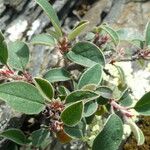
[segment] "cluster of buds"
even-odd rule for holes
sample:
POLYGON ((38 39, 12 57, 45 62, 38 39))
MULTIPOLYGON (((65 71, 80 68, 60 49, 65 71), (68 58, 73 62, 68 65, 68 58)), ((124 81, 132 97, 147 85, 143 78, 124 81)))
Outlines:
POLYGON ((125 53, 125 49, 123 48, 121 48, 117 50, 117 53, 119 57, 124 57, 125 53))
POLYGON ((138 57, 141 58, 146 59, 150 59, 150 50, 140 50, 138 54, 138 57))
POLYGON ((50 130, 56 133, 58 133, 58 132, 63 130, 63 122, 62 122, 60 117, 61 113, 64 109, 64 103, 59 100, 53 100, 46 108, 44 112, 43 113, 48 120, 49 124, 49 126, 50 130))
POLYGON ((103 46, 104 45, 108 42, 109 38, 109 36, 108 35, 104 35, 100 36, 97 32, 97 34, 95 34, 95 38, 93 42, 95 44, 99 47, 103 46))
POLYGON ((59 42, 59 46, 58 47, 61 53, 63 54, 69 51, 69 46, 68 39, 65 37, 63 37, 59 42))
POLYGON ((8 69, 7 69, 3 68, 5 69, 0 69, 0 80, 19 80, 26 81, 32 83, 32 76, 27 72, 22 73, 24 74, 18 75, 18 73, 12 70, 8 69))

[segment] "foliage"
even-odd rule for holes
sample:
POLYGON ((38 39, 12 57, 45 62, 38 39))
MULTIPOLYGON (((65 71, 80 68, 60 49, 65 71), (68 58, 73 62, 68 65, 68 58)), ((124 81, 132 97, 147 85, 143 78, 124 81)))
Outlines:
MULTIPOLYGON (((38 130, 35 130, 31 133, 25 133, 18 129, 9 129, 0 133, 0 136, 8 139, 20 145, 25 145, 29 148, 38 148, 43 149, 50 141, 50 137, 53 136, 57 138, 60 142, 65 143, 69 142, 73 139, 80 139, 87 143, 88 135, 86 130, 93 124, 93 120, 98 116, 106 119, 105 125, 97 132, 91 146, 92 150, 97 150, 101 149, 106 150, 117 150, 121 143, 123 134, 123 124, 125 123, 130 126, 137 140, 137 145, 142 145, 144 142, 144 135, 134 121, 134 117, 141 115, 150 116, 150 92, 146 93, 132 108, 133 99, 125 79, 126 78, 123 69, 119 66, 117 66, 116 62, 125 61, 130 61, 143 60, 147 61, 150 57, 150 49, 149 51, 150 39, 149 35, 150 31, 150 23, 147 24, 145 31, 145 40, 137 39, 144 44, 142 47, 136 46, 137 50, 135 54, 126 58, 125 51, 121 52, 118 46, 123 39, 124 38, 119 36, 120 31, 117 32, 107 24, 103 24, 95 28, 89 33, 85 37, 86 40, 78 41, 80 33, 85 29, 88 24, 88 21, 82 21, 69 33, 64 33, 57 16, 53 8, 47 0, 35 0, 38 3, 48 16, 54 28, 51 32, 34 36, 30 43, 33 44, 45 45, 56 49, 61 52, 62 58, 65 62, 63 66, 58 66, 55 68, 51 68, 40 77, 32 77, 30 73, 27 70, 30 54, 28 44, 21 41, 18 41, 6 43, 3 35, 0 31, 0 61, 2 64, 0 71, 0 78, 1 82, 0 89, 0 99, 4 101, 16 111, 28 115, 32 115, 36 116, 41 115, 43 119, 41 126, 38 130), (111 85, 110 80, 105 81, 103 76, 109 76, 113 80, 113 75, 105 68, 108 63, 118 70, 118 85, 111 85), (81 73, 76 77, 73 70, 77 70, 81 73), (115 98, 117 93, 120 98, 115 98)), ((128 42, 135 44, 135 39, 133 39, 128 42)))

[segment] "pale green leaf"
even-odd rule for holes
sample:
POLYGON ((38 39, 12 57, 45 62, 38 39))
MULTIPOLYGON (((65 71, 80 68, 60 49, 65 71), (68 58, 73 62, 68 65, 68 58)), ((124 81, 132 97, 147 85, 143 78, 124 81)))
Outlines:
POLYGON ((101 150, 99 149, 106 150, 118 150, 119 147, 121 143, 123 134, 123 124, 121 120, 116 114, 112 114, 108 119, 102 131, 98 134, 93 143, 92 150, 101 150))
POLYGON ((38 130, 37 130, 33 132, 32 133, 31 138, 32 136, 32 144, 36 147, 40 147, 43 143, 46 138, 49 134, 50 133, 49 130, 45 129, 40 129, 38 130))
POLYGON ((39 35, 35 35, 31 40, 31 43, 35 45, 37 44, 38 46, 38 44, 41 45, 54 46, 55 46, 56 42, 55 40, 51 35, 47 34, 37 34, 39 35))
POLYGON ((75 39, 87 26, 89 23, 89 22, 85 20, 83 21, 82 21, 74 28, 73 29, 69 35, 68 34, 68 39, 71 40, 75 39))
POLYGON ((44 78, 48 80, 49 82, 53 82, 64 81, 70 80, 70 76, 69 72, 62 68, 52 68, 54 69, 50 69, 49 72, 48 70, 44 76, 44 78))
POLYGON ((101 25, 97 28, 100 28, 97 30, 103 30, 108 33, 110 37, 111 37, 113 42, 114 42, 115 45, 118 45, 119 43, 119 37, 116 31, 108 26, 106 25, 101 25))
POLYGON ((135 137, 137 141, 137 145, 141 145, 144 144, 145 140, 145 138, 142 131, 141 130, 135 123, 134 121, 133 123, 133 121, 129 119, 127 122, 127 123, 131 128, 132 132, 133 132, 135 137))
POLYGON ((0 99, 3 100, 14 109, 19 112, 21 112, 27 114, 37 114, 44 110, 45 104, 44 106, 44 101, 43 97, 42 97, 37 89, 32 85, 28 83, 22 82, 8 82, 10 83, 1 84, 0 87, 0 99))
POLYGON ((83 113, 84 107, 83 102, 81 101, 74 103, 66 107, 63 111, 61 115, 61 119, 65 125, 70 126, 74 126, 76 125, 81 121, 83 113))
POLYGON ((105 59, 103 54, 101 50, 95 45, 89 42, 79 42, 77 43, 76 43, 72 49, 67 55, 68 59, 69 59, 75 63, 79 64, 86 67, 90 67, 98 63, 99 64, 103 66, 105 65, 105 59))
POLYGON ((71 127, 65 125, 64 128, 65 133, 69 135, 70 137, 75 138, 83 138, 85 133, 86 126, 85 122, 81 121, 75 126, 71 127))
POLYGON ((102 73, 103 69, 102 69, 101 65, 97 64, 93 66, 88 69, 84 72, 80 78, 79 82, 78 83, 78 88, 80 89, 86 85, 91 84, 99 85, 102 79, 102 73))
POLYGON ((87 102, 84 106, 84 116, 87 117, 91 116, 92 115, 97 111, 98 107, 97 101, 91 101, 87 102))
POLYGON ((54 90, 52 85, 50 84, 52 83, 50 83, 46 80, 42 78, 36 78, 38 77, 34 78, 35 80, 35 84, 37 88, 40 92, 42 96, 48 100, 52 100, 54 96, 54 90))
POLYGON ((92 100, 93 100, 99 97, 99 95, 91 91, 85 90, 76 90, 78 91, 74 91, 68 95, 66 99, 66 103, 70 103, 74 102, 81 101, 81 100, 85 102, 92 100))
POLYGON ((101 97, 108 99, 112 99, 113 98, 112 94, 113 92, 109 87, 105 86, 99 86, 96 90, 95 92, 99 94, 101 95, 99 96, 103 96, 101 97))
POLYGON ((145 42, 146 46, 150 45, 150 21, 149 21, 146 26, 145 31, 145 42))
POLYGON ((13 68, 18 70, 22 70, 21 71, 25 69, 27 64, 28 64, 29 58, 29 49, 27 45, 27 44, 21 41, 17 41, 13 42, 9 42, 8 45, 8 64, 13 68))
POLYGON ((59 37, 63 36, 62 35, 62 33, 60 23, 57 15, 55 11, 51 5, 47 0, 36 0, 37 4, 41 7, 50 19, 50 22, 51 20, 53 27, 54 25, 55 30, 59 37))

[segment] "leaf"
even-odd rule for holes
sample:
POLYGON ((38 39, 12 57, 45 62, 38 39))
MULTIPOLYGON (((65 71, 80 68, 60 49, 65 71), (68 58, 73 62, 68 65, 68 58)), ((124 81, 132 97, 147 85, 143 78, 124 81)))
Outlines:
POLYGON ((76 91, 74 91, 67 96, 66 99, 66 103, 77 102, 77 101, 81 101, 81 100, 86 102, 92 100, 93 100, 99 97, 99 95, 91 91, 83 90, 79 90, 81 91, 78 90, 76 91))
POLYGON ((12 128, 13 129, 9 129, 4 131, 0 133, 0 136, 10 140, 20 145, 24 145, 28 144, 29 141, 26 139, 26 137, 22 131, 18 129, 12 128))
POLYGON ((86 124, 82 121, 80 121, 76 126, 72 127, 71 127, 64 125, 64 129, 65 133, 72 137, 73 138, 83 138, 85 133, 86 128, 86 124))
POLYGON ((37 34, 39 35, 35 35, 31 40, 31 43, 36 45, 37 44, 50 46, 54 46, 56 43, 55 39, 50 35, 48 34, 37 34))
POLYGON ((88 41, 92 41, 94 39, 95 35, 93 32, 88 32, 85 37, 85 40, 88 41))
POLYGON ((122 94, 122 95, 119 100, 119 104, 120 104, 125 107, 131 106, 133 102, 133 101, 130 95, 129 94, 128 88, 126 89, 125 89, 123 93, 122 94))
POLYGON ((87 20, 84 20, 82 21, 74 28, 73 29, 71 32, 68 36, 68 38, 70 41, 75 39, 87 26, 89 23, 87 20))
POLYGON ((36 147, 40 147, 49 134, 50 133, 49 130, 43 129, 42 128, 33 132, 32 133, 31 138, 32 136, 32 144, 36 147))
POLYGON ((54 96, 54 90, 52 85, 50 84, 52 83, 50 83, 46 80, 42 78, 36 78, 38 77, 34 78, 35 82, 35 84, 37 88, 43 97, 49 100, 52 100, 54 96))
POLYGON ((103 54, 101 50, 95 45, 89 42, 80 42, 76 43, 72 49, 67 55, 68 59, 74 62, 75 63, 79 64, 86 67, 91 67, 96 64, 98 63, 99 64, 103 66, 105 65, 105 59, 103 54))
POLYGON ((102 131, 98 134, 93 143, 92 150, 100 150, 98 149, 107 150, 116 150, 118 149, 120 144, 121 144, 123 133, 123 125, 121 120, 117 115, 113 114, 108 118, 108 119, 102 131))
POLYGON ((108 103, 109 101, 109 99, 105 98, 101 96, 97 98, 97 103, 100 105, 104 105, 108 103))
POLYGON ((59 93, 62 95, 66 96, 70 94, 70 92, 67 88, 63 86, 59 86, 58 89, 59 93))
POLYGON ((5 40, 3 35, 1 31, 0 32, 0 62, 4 64, 7 64, 8 55, 8 51, 6 42, 3 40, 5 40))
POLYGON ((113 92, 109 87, 105 86, 101 86, 97 88, 95 92, 99 94, 104 98, 108 99, 112 99, 113 95, 112 97, 113 92))
POLYGON ((125 75, 123 70, 120 66, 114 65, 112 66, 116 67, 117 71, 118 71, 119 79, 119 86, 121 86, 121 88, 125 87, 126 85, 126 80, 125 75))
POLYGON ((141 130, 132 120, 128 120, 127 123, 130 127, 137 141, 137 145, 141 145, 144 144, 145 140, 145 138, 142 131, 141 130))
POLYGON ((41 112, 44 108, 45 107, 44 103, 44 99, 43 98, 40 94, 38 90, 32 85, 24 82, 8 82, 10 83, 1 84, 0 87, 0 99, 6 102, 14 109, 19 112, 21 112, 27 114, 37 114, 41 112))
POLYGON ((146 26, 145 31, 145 42, 146 46, 150 45, 150 21, 149 21, 146 26))
POLYGON ((137 39, 132 40, 130 43, 133 44, 136 48, 143 49, 144 48, 144 44, 145 42, 141 40, 137 39))
POLYGON ((62 33, 60 23, 57 15, 55 11, 51 5, 47 0, 36 0, 37 4, 42 8, 49 18, 52 23, 53 27, 54 25, 55 30, 59 37, 63 36, 62 35, 62 33))
POLYGON ((8 63, 12 68, 23 71, 25 69, 27 64, 29 60, 29 49, 26 43, 25 43, 21 41, 18 41, 14 42, 9 42, 8 45, 8 55, 9 55, 8 59, 8 63))
POLYGON ((99 29, 97 30, 101 30, 101 29, 108 33, 112 39, 112 40, 116 46, 119 44, 119 37, 116 31, 109 27, 110 26, 104 25, 102 25, 98 27, 99 29))
POLYGON ((97 64, 93 66, 86 70, 82 75, 78 83, 78 88, 80 89, 86 85, 91 84, 99 85, 102 79, 102 73, 103 69, 102 69, 101 65, 97 64))
POLYGON ((64 81, 70 80, 70 76, 69 72, 62 68, 53 68, 55 69, 50 69, 49 72, 48 70, 44 76, 44 78, 48 80, 49 82, 53 82, 64 81))
POLYGON ((136 104, 134 108, 137 112, 141 115, 149 116, 150 114, 150 92, 149 92, 145 94, 136 104))
POLYGON ((59 35, 54 31, 50 29, 45 30, 54 38, 58 40, 57 41, 59 40, 59 35))
POLYGON ((70 94, 70 91, 66 88, 64 86, 60 86, 59 88, 58 86, 58 92, 60 93, 59 98, 60 96, 61 101, 65 100, 66 96, 70 94))
POLYGON ((95 91, 97 86, 98 85, 92 84, 87 84, 89 85, 85 85, 82 89, 82 90, 86 90, 95 91))
POLYGON ((87 102, 84 106, 84 116, 87 117, 88 117, 94 114, 97 110, 98 106, 97 101, 89 101, 91 102, 87 102))
POLYGON ((64 109, 61 115, 61 118, 64 124, 68 126, 73 126, 77 125, 82 118, 82 117, 84 106, 82 101, 81 101, 74 103, 70 105, 64 109))

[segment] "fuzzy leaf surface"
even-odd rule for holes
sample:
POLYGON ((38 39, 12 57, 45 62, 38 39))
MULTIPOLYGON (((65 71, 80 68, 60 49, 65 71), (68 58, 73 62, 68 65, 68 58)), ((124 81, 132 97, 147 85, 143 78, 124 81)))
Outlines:
POLYGON ((123 133, 123 125, 121 119, 115 114, 111 114, 113 115, 110 115, 102 131, 98 134, 93 143, 92 150, 100 150, 98 149, 107 150, 118 150, 120 144, 121 144, 123 133))
POLYGON ((8 82, 10 83, 1 84, 0 87, 0 99, 4 101, 10 105, 13 109, 19 112, 21 112, 27 114, 37 114, 41 112, 44 108, 45 107, 44 103, 44 99, 43 98, 37 89, 32 85, 28 83, 22 82, 8 82))
POLYGON ((75 103, 74 103, 70 105, 65 108, 61 115, 61 118, 64 124, 68 126, 73 126, 77 125, 80 121, 82 117, 83 113, 84 106, 82 101, 80 101, 75 103))
POLYGON ((27 44, 21 41, 16 41, 14 42, 9 42, 8 45, 8 55, 9 55, 8 59, 8 63, 12 68, 23 71, 26 67, 27 63, 28 65, 29 57, 29 49, 27 45, 27 44))
POLYGON ((88 69, 84 72, 80 78, 78 85, 79 90, 80 89, 86 85, 91 84, 99 85, 102 79, 102 74, 103 70, 101 66, 102 65, 97 64, 93 66, 88 69))
POLYGON ((49 72, 48 70, 44 76, 44 78, 48 80, 49 82, 53 82, 64 81, 70 80, 70 76, 69 72, 62 68, 53 68, 55 69, 50 69, 49 72))
POLYGON ((75 63, 79 64, 86 67, 92 67, 92 66, 97 64, 97 63, 103 66, 105 65, 105 59, 103 54, 101 50, 95 45, 89 42, 80 42, 76 43, 72 49, 67 55, 68 59, 69 59, 75 63))
POLYGON ((62 36, 61 25, 60 27, 60 22, 56 13, 51 4, 46 0, 36 0, 37 4, 42 8, 49 18, 52 23, 53 27, 54 26, 56 33, 60 36, 62 36))

